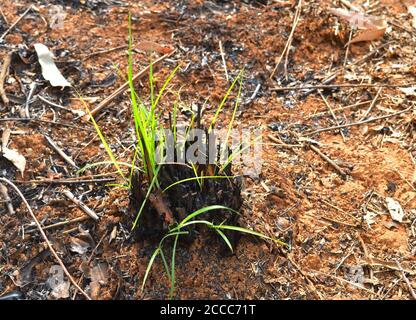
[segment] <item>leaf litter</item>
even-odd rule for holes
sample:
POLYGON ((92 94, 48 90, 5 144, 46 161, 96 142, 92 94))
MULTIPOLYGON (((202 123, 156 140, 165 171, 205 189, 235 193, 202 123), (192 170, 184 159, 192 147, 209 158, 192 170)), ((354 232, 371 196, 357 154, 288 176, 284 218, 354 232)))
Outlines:
MULTIPOLYGON (((343 128, 303 137, 310 130, 354 123, 367 114, 367 119, 400 111, 412 106, 413 89, 386 88, 372 106, 377 88, 322 88, 327 106, 316 90, 304 96, 297 91, 273 92, 272 87, 330 84, 394 84, 414 81, 414 39, 411 15, 406 8, 390 1, 354 1, 354 6, 364 8, 368 14, 356 14, 353 28, 365 34, 366 41, 351 43, 347 53, 348 33, 342 24, 337 33, 330 1, 305 1, 288 53, 287 80, 280 71, 268 82, 274 59, 280 56, 292 26, 296 3, 261 5, 259 1, 225 2, 195 1, 185 5, 182 1, 157 3, 145 0, 140 2, 127 1, 135 19, 133 32, 144 44, 137 44, 135 54, 140 64, 159 57, 169 48, 177 48, 176 53, 160 66, 156 77, 164 78, 177 60, 183 62, 180 74, 169 89, 182 88, 180 108, 201 104, 208 116, 227 85, 218 40, 222 41, 224 58, 231 79, 243 64, 247 72, 241 99, 251 101, 238 115, 238 124, 265 128, 272 123, 284 124, 275 131, 265 131, 277 140, 265 142, 265 161, 259 181, 244 178, 244 207, 240 216, 245 225, 285 239, 291 246, 290 254, 245 237, 236 248, 236 256, 225 257, 218 255, 214 246, 206 245, 199 239, 177 253, 177 276, 182 283, 174 294, 177 299, 243 298, 248 299, 406 299, 410 297, 404 285, 391 286, 401 275, 385 271, 395 267, 395 259, 399 258, 408 278, 414 282, 414 257, 416 253, 414 184, 415 177, 415 120, 411 112, 365 124, 343 128), (310 140, 330 159, 351 175, 345 180, 339 177, 330 165, 308 148, 310 140), (356 263, 362 264, 366 283, 358 288, 344 284, 356 263), (392 215, 387 207, 387 197, 399 203, 392 206, 392 215), (388 30, 383 31, 384 24, 376 17, 388 17, 388 30)), ((59 242, 59 253, 68 267, 85 277, 82 286, 96 299, 166 299, 163 264, 158 260, 143 295, 138 289, 151 252, 147 244, 129 239, 130 226, 125 220, 128 194, 97 183, 74 182, 78 177, 75 171, 50 150, 43 137, 46 133, 80 164, 107 160, 90 126, 72 114, 36 99, 27 99, 31 84, 35 81, 39 83, 34 92, 57 104, 83 110, 83 106, 67 86, 63 91, 44 81, 35 54, 28 49, 35 43, 42 43, 58 57, 54 62, 62 77, 83 93, 88 102, 93 105, 111 95, 124 81, 122 76, 91 89, 88 84, 97 84, 126 67, 125 40, 127 30, 122 21, 121 9, 100 1, 89 1, 85 5, 75 1, 65 8, 64 28, 42 30, 42 19, 35 9, 5 36, 0 52, 0 61, 12 50, 18 50, 3 86, 11 104, 7 107, 0 105, 1 118, 20 118, 19 109, 29 104, 31 120, 10 121, 12 131, 25 129, 26 133, 17 135, 13 132, 9 148, 26 156, 26 168, 21 187, 45 227, 52 225, 47 234, 59 242), (84 212, 61 196, 62 184, 40 184, 47 177, 72 183, 65 186, 78 198, 103 215, 99 222, 84 218, 84 212), (93 242, 78 229, 88 230, 93 242), (96 269, 97 263, 105 263, 104 271, 96 269)), ((12 216, 0 208, 0 245, 7 253, 8 261, 0 260, 0 296, 17 289, 12 273, 42 250, 35 234, 26 234, 28 221, 14 194, 8 190, 17 214, 12 216)), ((132 141, 128 99, 121 96, 99 114, 99 124, 111 142, 110 148, 126 162, 132 141)), ((44 291, 52 261, 47 256, 32 267, 31 277, 18 276, 26 285, 19 288, 29 299, 45 298, 44 291)), ((9 21, 15 21, 28 1, 4 0, 3 10, 9 21)), ((0 156, 0 173, 13 178, 14 167, 0 156)), ((112 175, 111 167, 90 168, 85 176, 112 175)), ((68 284, 64 284, 51 298, 66 297, 68 284)), ((138 85, 144 94, 149 94, 145 78, 138 85)), ((42 15, 48 17, 47 6, 41 9, 42 15)))
POLYGON ((366 15, 362 12, 350 11, 351 10, 336 8, 338 9, 330 9, 330 12, 345 20, 349 22, 350 26, 359 30, 358 32, 347 44, 351 44, 359 42, 368 41, 373 41, 378 39, 382 37, 386 31, 388 26, 386 20, 380 17, 375 17, 366 15))

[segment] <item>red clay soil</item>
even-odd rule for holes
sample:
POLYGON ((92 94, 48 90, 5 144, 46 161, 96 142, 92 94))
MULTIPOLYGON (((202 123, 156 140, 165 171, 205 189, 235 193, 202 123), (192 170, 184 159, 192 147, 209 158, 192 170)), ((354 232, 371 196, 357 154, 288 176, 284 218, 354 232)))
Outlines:
MULTIPOLYGON (((168 110, 180 89, 180 110, 185 121, 186 111, 208 99, 204 117, 210 120, 228 87, 219 46, 221 40, 229 76, 233 79, 241 69, 245 69, 242 99, 236 122, 238 128, 261 128, 263 132, 263 166, 259 179, 244 178, 241 225, 287 241, 290 249, 243 235, 233 255, 222 255, 215 235, 197 237, 191 244, 181 239, 177 254, 175 299, 412 299, 411 290, 402 277, 401 268, 415 291, 416 217, 416 116, 414 95, 395 87, 383 89, 369 110, 379 88, 369 87, 332 88, 321 92, 335 113, 335 121, 318 91, 273 91, 277 87, 321 84, 328 75, 338 70, 331 83, 370 83, 399 84, 415 82, 414 52, 416 35, 407 7, 412 1, 380 1, 366 11, 373 15, 386 17, 389 27, 382 39, 347 46, 351 28, 327 9, 343 6, 337 1, 304 1, 289 53, 286 78, 281 67, 270 77, 290 35, 297 1, 187 1, 23 1, 1 0, 0 35, 33 3, 34 8, 7 34, 0 46, 0 62, 12 51, 16 52, 4 86, 11 103, 0 102, 0 130, 11 129, 9 148, 20 152, 28 161, 23 176, 0 156, 0 175, 15 181, 44 226, 81 217, 86 214, 61 194, 66 188, 101 216, 99 221, 88 219, 45 230, 70 273, 94 299, 166 299, 169 291, 169 283, 159 258, 155 263, 144 291, 140 289, 147 265, 155 247, 154 243, 134 240, 130 235, 130 226, 123 223, 130 204, 127 191, 101 183, 58 183, 63 179, 76 176, 76 169, 68 165, 44 138, 47 134, 80 166, 109 159, 91 123, 69 112, 52 108, 38 99, 30 104, 31 121, 5 119, 21 117, 32 82, 38 81, 36 92, 67 108, 84 110, 73 89, 55 90, 42 77, 32 44, 43 43, 55 54, 57 66, 80 94, 94 107, 124 82, 118 71, 124 74, 127 65, 128 13, 132 14, 136 72, 147 66, 150 60, 176 49, 161 65, 155 74, 158 87, 178 63, 181 67, 160 104, 162 109, 168 110), (409 108, 405 113, 358 125, 315 133, 318 129, 360 121, 370 111, 367 118, 389 115, 409 108), (62 28, 49 28, 51 5, 61 5, 66 14, 62 28), (386 204, 387 196, 399 202, 405 214, 402 222, 393 221, 386 204), (90 281, 97 266, 105 272, 100 283, 90 281), (88 251, 82 254, 73 251, 73 244, 88 243, 88 251), (332 160, 345 175, 314 151, 312 145, 332 160), (357 285, 353 280, 354 270, 362 270, 362 281, 357 285), (45 179, 57 179, 56 183, 33 183, 45 179)), ((20 198, 9 188, 9 195, 16 213, 12 215, 5 206, 0 208, 0 296, 16 289, 28 299, 55 299, 47 283, 50 268, 56 264, 20 198)), ((97 114, 96 120, 120 161, 131 162, 134 135, 128 95, 126 92, 97 114)), ((93 168, 79 175, 98 178, 118 178, 111 165, 93 168)), ((227 127, 233 105, 227 104, 219 123, 227 127)), ((149 95, 147 80, 143 79, 137 88, 142 97, 149 95)), ((71 285, 70 298, 83 299, 71 285)))

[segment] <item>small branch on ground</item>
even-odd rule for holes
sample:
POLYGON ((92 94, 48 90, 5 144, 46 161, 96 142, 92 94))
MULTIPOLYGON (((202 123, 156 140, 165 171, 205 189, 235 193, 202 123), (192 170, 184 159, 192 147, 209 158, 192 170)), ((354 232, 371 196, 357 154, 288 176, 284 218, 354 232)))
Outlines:
POLYGON ((1 71, 0 72, 0 96, 2 99, 5 105, 8 105, 9 101, 8 97, 7 97, 5 92, 4 87, 5 80, 8 74, 10 63, 11 65, 12 57, 12 53, 9 53, 4 59, 1 71))
POLYGON ((51 138, 46 135, 45 134, 45 138, 50 145, 65 161, 69 164, 76 169, 80 169, 79 168, 75 163, 70 156, 69 156, 59 147, 57 145, 51 138))
POLYGON ((310 145, 311 150, 312 150, 316 153, 324 160, 329 164, 344 178, 346 178, 347 174, 331 159, 319 150, 316 146, 312 145, 310 145))
MULTIPOLYGON (((87 215, 85 215, 83 216, 69 220, 63 221, 48 225, 43 227, 43 230, 48 230, 54 228, 65 226, 69 224, 70 224, 83 221, 88 219, 91 217, 87 215)), ((27 234, 33 233, 37 231, 37 229, 30 229, 32 230, 27 230, 26 233, 27 234)))
POLYGON ((271 88, 271 90, 276 92, 283 91, 287 91, 296 90, 294 91, 313 89, 321 89, 344 88, 381 88, 379 87, 388 88, 402 88, 416 86, 416 83, 394 84, 349 84, 343 83, 341 84, 319 85, 298 86, 286 87, 279 87, 271 88))
POLYGON ((383 87, 379 87, 378 91, 377 92, 368 109, 360 120, 360 121, 365 120, 370 113, 374 106, 375 106, 376 102, 378 99, 383 89, 383 87))
POLYGON ((70 282, 74 285, 76 289, 80 291, 87 300, 91 300, 90 296, 78 285, 69 272, 53 247, 42 227, 40 223, 33 212, 29 204, 26 199, 17 186, 7 179, 0 177, 0 181, 6 183, 12 187, 22 200, 29 212, 31 216, 39 230, 49 249, 68 278, 70 282))
POLYGON ((99 218, 97 214, 85 204, 81 201, 75 198, 75 196, 68 190, 64 190, 62 193, 70 200, 86 213, 92 218, 96 221, 100 219, 99 218))
MULTIPOLYGON (((129 88, 129 82, 127 81, 110 95, 106 98, 95 108, 90 112, 94 116, 101 110, 104 108, 116 98, 129 88)), ((150 65, 142 69, 138 74, 134 75, 132 81, 134 82, 140 79, 145 76, 148 71, 150 70, 150 65)), ((172 52, 164 55, 153 62, 152 65, 153 69, 155 67, 164 60, 175 52, 175 50, 172 51, 172 52)), ((89 121, 91 117, 87 116, 86 115, 86 120, 89 121)))
POLYGON ((115 178, 100 178, 94 179, 88 178, 91 176, 86 176, 82 177, 71 178, 61 179, 43 179, 35 180, 13 181, 14 183, 19 184, 78 184, 99 183, 104 183, 113 182, 117 179, 115 178))
POLYGON ((414 290, 413 289, 412 285, 409 280, 406 276, 406 275, 399 261, 397 259, 396 262, 398 268, 399 268, 403 279, 405 282, 411 295, 414 300, 416 300, 416 294, 414 290))
POLYGON ((7 188, 1 182, 0 184, 0 195, 3 199, 3 200, 6 204, 8 211, 11 215, 14 215, 15 213, 11 200, 11 198, 9 197, 7 188))
POLYGON ((291 43, 292 43, 295 30, 300 19, 301 10, 302 6, 302 0, 299 0, 298 4, 297 5, 296 10, 293 21, 292 28, 285 46, 280 56, 276 62, 276 64, 269 78, 270 79, 272 79, 277 69, 281 63, 283 58, 284 57, 285 57, 284 68, 284 75, 286 80, 288 79, 287 72, 288 57, 289 55, 291 43))
POLYGON ((21 21, 32 8, 32 6, 29 6, 23 14, 7 29, 0 37, 0 41, 4 39, 7 34, 21 21))
POLYGON ((222 60, 224 70, 225 74, 225 76, 228 83, 229 79, 226 63, 225 57, 222 44, 221 40, 219 40, 219 47, 222 60))
POLYGON ((390 118, 407 112, 412 110, 413 108, 414 107, 410 107, 408 108, 400 111, 387 115, 371 118, 362 121, 351 123, 335 126, 324 128, 318 129, 314 131, 307 133, 303 134, 307 136, 308 136, 316 134, 322 132, 335 130, 348 127, 355 126, 375 121, 390 118))

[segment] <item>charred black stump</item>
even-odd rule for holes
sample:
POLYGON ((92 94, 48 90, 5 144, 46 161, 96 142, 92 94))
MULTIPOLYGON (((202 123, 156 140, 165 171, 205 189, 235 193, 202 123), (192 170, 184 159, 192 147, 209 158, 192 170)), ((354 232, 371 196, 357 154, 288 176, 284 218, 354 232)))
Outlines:
MULTIPOLYGON (((145 240, 157 242, 168 232, 169 226, 182 221, 186 216, 199 209, 213 205, 221 205, 232 209, 238 212, 242 206, 241 187, 241 178, 233 176, 231 162, 221 173, 218 166, 214 164, 196 164, 198 174, 204 173, 201 176, 226 176, 226 178, 210 178, 186 181, 175 185, 163 192, 161 191, 176 182, 187 179, 195 178, 195 170, 187 163, 169 163, 161 165, 158 175, 159 189, 153 190, 142 212, 135 230, 135 237, 139 240, 145 240)), ((133 220, 139 211, 148 191, 149 183, 144 174, 137 172, 133 175, 130 196, 130 207, 133 220)), ((238 226, 238 214, 228 210, 214 210, 202 214, 196 219, 203 219, 218 224, 224 223, 229 225, 238 226)), ((212 239, 208 233, 218 236, 211 230, 206 231, 206 225, 194 225, 194 230, 189 230, 192 239, 198 233, 205 235, 208 240, 212 239)), ((237 243, 239 234, 230 230, 223 230, 234 247, 237 243)), ((186 144, 185 148, 189 147, 190 143, 186 144)))

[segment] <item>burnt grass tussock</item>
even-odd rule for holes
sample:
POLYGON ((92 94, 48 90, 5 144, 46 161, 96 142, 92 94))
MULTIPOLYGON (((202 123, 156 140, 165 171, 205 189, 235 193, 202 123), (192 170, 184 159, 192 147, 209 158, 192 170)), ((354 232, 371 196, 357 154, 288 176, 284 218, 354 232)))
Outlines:
MULTIPOLYGON (((220 205, 232 209, 237 212, 226 210, 215 210, 206 212, 201 215, 202 219, 218 224, 222 223, 239 227, 239 211, 243 202, 241 194, 241 178, 232 174, 232 160, 221 172, 219 164, 208 164, 208 160, 204 163, 194 163, 194 169, 187 160, 183 163, 177 163, 177 154, 175 154, 175 161, 161 165, 157 177, 160 188, 152 190, 137 224, 133 234, 134 238, 138 240, 147 240, 156 245, 168 231, 169 227, 183 220, 186 216, 199 209, 213 205, 220 205), (224 178, 204 178, 197 181, 196 176, 221 176, 224 178), (171 186, 179 181, 183 182, 171 186)), ((131 222, 135 219, 146 196, 149 186, 146 175, 137 170, 132 177, 130 193, 130 213, 131 222)), ((197 235, 202 235, 203 239, 210 243, 218 243, 223 254, 229 251, 224 242, 218 239, 218 235, 204 225, 197 224, 186 228, 190 233, 185 237, 190 241, 194 240, 197 235)), ((231 230, 223 230, 234 248, 237 244, 241 233, 231 230)), ((185 155, 195 140, 191 138, 185 144, 184 151, 185 155)), ((203 149, 208 151, 209 143, 204 141, 203 149)), ((200 152, 205 155, 210 153, 196 149, 195 153, 200 152)))

